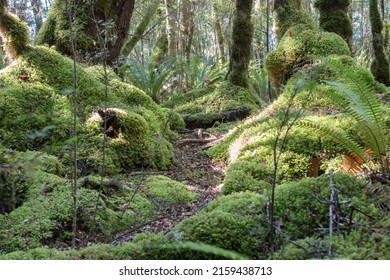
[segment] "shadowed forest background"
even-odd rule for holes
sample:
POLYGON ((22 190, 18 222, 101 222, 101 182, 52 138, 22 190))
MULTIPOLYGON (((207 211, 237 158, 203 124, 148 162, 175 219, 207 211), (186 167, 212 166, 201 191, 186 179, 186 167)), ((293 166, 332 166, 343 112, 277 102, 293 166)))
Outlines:
POLYGON ((0 0, 0 207, 0 259, 309 259, 390 259, 390 105, 390 0, 152 0, 0 0))

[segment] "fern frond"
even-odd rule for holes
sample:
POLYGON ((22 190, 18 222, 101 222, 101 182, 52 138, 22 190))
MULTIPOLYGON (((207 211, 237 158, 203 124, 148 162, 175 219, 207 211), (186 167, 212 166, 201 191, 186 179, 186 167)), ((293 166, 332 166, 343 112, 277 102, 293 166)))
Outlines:
POLYGON ((371 122, 360 122, 356 124, 356 128, 358 132, 360 137, 364 143, 366 148, 373 152, 373 157, 378 160, 383 164, 383 159, 386 155, 388 151, 388 147, 389 143, 388 138, 383 132, 384 130, 375 123, 371 122))
POLYGON ((357 120, 378 123, 381 127, 384 123, 383 114, 380 101, 374 94, 373 84, 366 81, 364 72, 356 71, 349 66, 343 64, 337 61, 328 60, 326 64, 329 69, 336 74, 340 82, 325 82, 345 94, 345 100, 349 103, 346 108, 347 112, 357 120))
POLYGON ((295 124, 302 127, 308 128, 320 134, 325 137, 328 137, 336 143, 343 147, 349 152, 357 155, 364 160, 365 154, 364 149, 361 147, 343 131, 326 125, 308 120, 300 120, 295 124))

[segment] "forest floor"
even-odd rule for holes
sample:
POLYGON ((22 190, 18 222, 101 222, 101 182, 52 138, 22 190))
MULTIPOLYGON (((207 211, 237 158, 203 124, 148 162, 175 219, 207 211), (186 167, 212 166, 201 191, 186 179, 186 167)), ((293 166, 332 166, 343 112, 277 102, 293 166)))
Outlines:
MULTIPOLYGON (((161 210, 157 218, 150 223, 132 228, 116 236, 111 243, 114 244, 119 244, 133 240, 139 234, 145 232, 149 232, 165 234, 173 227, 182 220, 197 213, 218 196, 221 194, 221 185, 225 176, 226 166, 224 163, 213 160, 206 155, 206 151, 203 144, 208 143, 207 139, 202 139, 205 141, 198 141, 198 129, 191 131, 186 131, 180 134, 180 139, 175 143, 180 143, 180 145, 175 145, 175 154, 174 163, 169 171, 161 172, 151 172, 151 175, 164 175, 185 185, 188 190, 197 194, 197 199, 185 205, 174 205, 161 210)), ((134 173, 136 176, 139 172, 134 173)))

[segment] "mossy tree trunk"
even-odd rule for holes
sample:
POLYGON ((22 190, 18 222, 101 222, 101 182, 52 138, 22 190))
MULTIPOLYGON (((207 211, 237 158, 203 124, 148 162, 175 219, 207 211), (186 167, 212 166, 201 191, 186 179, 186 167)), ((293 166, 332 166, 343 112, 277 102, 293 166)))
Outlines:
POLYGON ((161 26, 157 36, 152 55, 152 62, 156 64, 158 64, 162 63, 167 55, 168 51, 168 40, 166 32, 166 28, 165 26, 161 26))
POLYGON ((319 10, 320 14, 320 27, 324 30, 328 32, 333 32, 337 34, 343 38, 347 42, 352 54, 353 52, 353 31, 351 19, 349 15, 349 8, 351 4, 351 0, 316 0, 315 7, 319 10))
MULTIPOLYGON (((121 53, 121 50, 125 43, 128 33, 130 27, 130 23, 134 7, 135 0, 93 0, 89 1, 79 0, 75 0, 73 7, 78 7, 74 10, 75 18, 75 29, 78 30, 76 39, 77 45, 77 51, 81 59, 85 59, 100 53, 99 40, 99 36, 98 32, 105 30, 104 36, 106 36, 108 53, 107 61, 109 65, 115 66, 121 53), (101 25, 98 29, 96 24, 101 25)), ((52 4, 46 21, 40 31, 37 38, 37 44, 43 44, 54 45, 62 53, 69 56, 71 55, 69 24, 66 15, 66 1, 60 0, 54 0, 52 4)))
POLYGON ((307 13, 302 10, 302 5, 301 0, 275 0, 274 5, 274 29, 276 36, 277 42, 281 41, 280 40, 290 27, 300 24, 305 25, 309 29, 314 29, 316 26, 316 24, 312 18, 307 13))
POLYGON ((373 40, 372 41, 374 53, 374 60, 371 66, 371 70, 376 80, 390 87, 389 74, 389 63, 385 55, 384 50, 384 42, 382 33, 383 25, 380 15, 378 7, 378 0, 370 0, 369 7, 370 20, 371 24, 372 36, 373 40))
POLYGON ((2 38, 4 45, 4 49, 8 59, 12 61, 28 49, 28 44, 29 38, 27 25, 23 22, 16 16, 8 12, 6 8, 8 4, 6 0, 0 0, 0 37, 2 38))
POLYGON ((166 21, 167 32, 168 44, 168 55, 172 57, 176 57, 177 51, 177 44, 176 31, 177 27, 175 21, 175 16, 176 10, 174 6, 175 1, 171 0, 165 0, 165 7, 167 20, 166 21))
POLYGON ((251 20, 252 6, 253 0, 236 0, 236 9, 233 24, 231 48, 231 55, 229 63, 229 68, 226 79, 235 85, 245 87, 249 87, 248 74, 248 70, 251 57, 251 47, 254 29, 251 20))
POLYGON ((180 45, 181 53, 188 59, 189 59, 191 51, 193 37, 194 31, 194 14, 192 10, 193 6, 193 4, 191 0, 182 0, 181 3, 180 36, 180 45))
POLYGON ((213 22, 215 34, 217 39, 219 55, 219 59, 221 63, 225 63, 225 54, 224 39, 222 31, 222 29, 219 16, 219 10, 216 2, 214 0, 212 4, 213 10, 213 22))
POLYGON ((136 45, 142 38, 146 29, 153 17, 156 13, 160 4, 161 0, 152 0, 152 1, 147 8, 145 13, 141 21, 137 27, 133 35, 130 39, 125 45, 122 50, 122 54, 127 57, 132 51, 136 45))

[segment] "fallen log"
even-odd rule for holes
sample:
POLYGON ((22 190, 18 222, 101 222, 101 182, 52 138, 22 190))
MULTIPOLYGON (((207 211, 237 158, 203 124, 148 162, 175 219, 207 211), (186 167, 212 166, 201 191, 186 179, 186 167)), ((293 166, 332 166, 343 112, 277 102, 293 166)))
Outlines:
POLYGON ((240 108, 238 109, 232 109, 220 112, 214 113, 200 113, 188 115, 184 115, 183 118, 188 129, 203 128, 207 128, 214 127, 221 123, 244 119, 250 115, 251 109, 249 108, 240 108))

